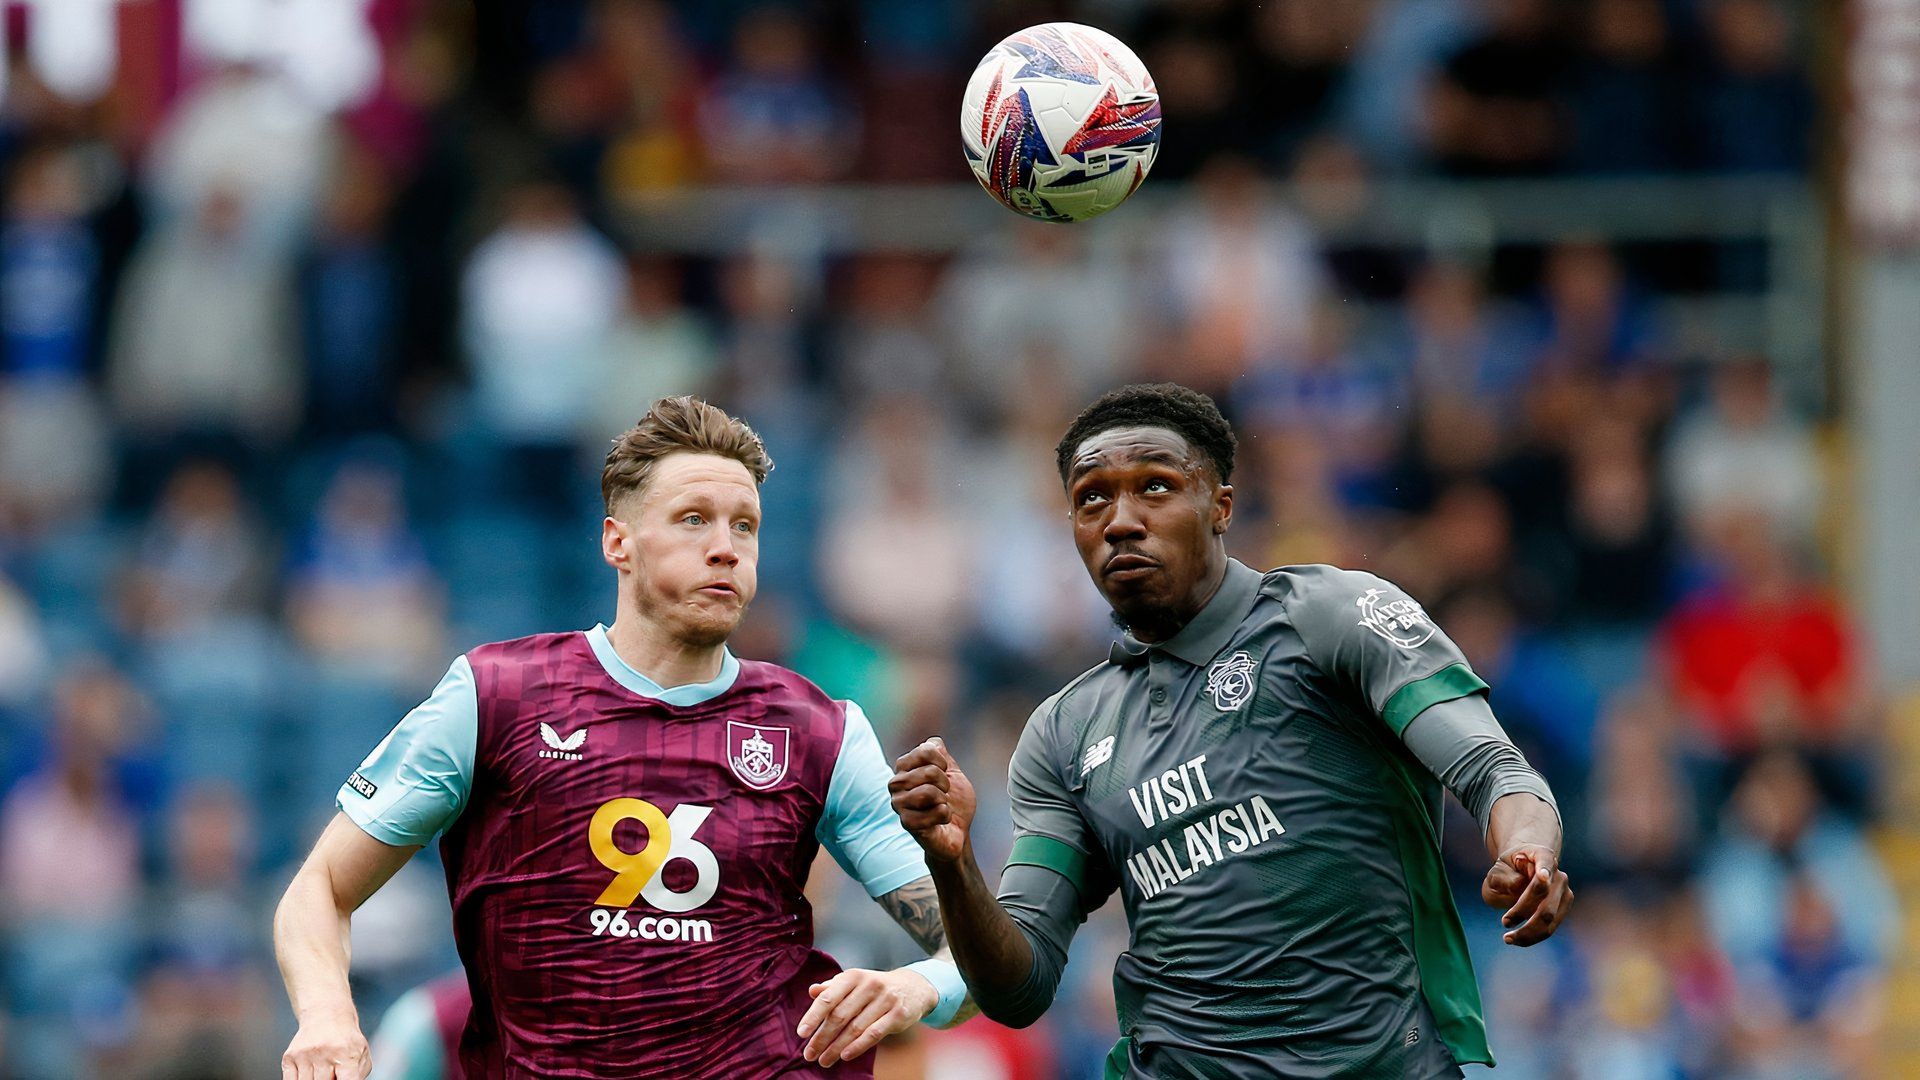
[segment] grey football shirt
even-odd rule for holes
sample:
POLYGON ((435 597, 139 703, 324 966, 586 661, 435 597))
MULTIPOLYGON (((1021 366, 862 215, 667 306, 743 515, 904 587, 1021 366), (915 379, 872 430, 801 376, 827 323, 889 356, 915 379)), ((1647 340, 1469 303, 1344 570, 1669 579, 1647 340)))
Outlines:
POLYGON ((1486 690, 1454 645, 1404 592, 1374 575, 1326 566, 1289 566, 1263 575, 1235 561, 1208 606, 1174 638, 1155 646, 1123 641, 1110 659, 1041 704, 1012 757, 1010 792, 1017 837, 1009 865, 1046 866, 1074 883, 1084 912, 1120 891, 1132 935, 1113 972, 1122 1039, 1109 1062, 1109 1073, 1161 1077, 1453 1077, 1463 1062, 1491 1062, 1474 975, 1439 857, 1443 787, 1402 744, 1400 734, 1427 707, 1486 690))

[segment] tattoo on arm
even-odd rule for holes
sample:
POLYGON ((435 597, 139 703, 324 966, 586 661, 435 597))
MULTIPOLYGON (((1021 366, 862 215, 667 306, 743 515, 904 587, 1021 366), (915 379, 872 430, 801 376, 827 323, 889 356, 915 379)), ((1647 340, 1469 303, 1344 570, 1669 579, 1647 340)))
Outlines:
MULTIPOLYGON (((903 928, 931 958, 952 963, 954 959, 948 945, 940 911, 938 895, 932 878, 928 875, 880 897, 876 900, 896 923, 903 928)), ((958 1024, 979 1013, 970 991, 951 1024, 958 1024)))
POLYGON ((946 936, 940 913, 938 895, 930 877, 922 877, 875 899, 889 915, 929 956, 938 956, 946 950, 946 936))

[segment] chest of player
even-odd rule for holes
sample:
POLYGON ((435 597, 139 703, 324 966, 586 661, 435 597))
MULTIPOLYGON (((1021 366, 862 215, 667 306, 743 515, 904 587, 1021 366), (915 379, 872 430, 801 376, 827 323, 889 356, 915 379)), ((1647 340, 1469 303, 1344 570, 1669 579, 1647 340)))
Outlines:
POLYGON ((1296 643, 1271 633, 1231 644, 1208 665, 1198 667, 1157 651, 1073 706, 1085 720, 1075 740, 1061 746, 1074 757, 1061 763, 1073 796, 1130 898, 1140 903, 1171 902, 1183 895, 1251 890, 1269 895, 1311 889, 1319 866, 1334 867, 1361 837, 1385 828, 1376 818, 1387 762, 1377 741, 1355 723, 1353 710, 1296 643))
POLYGON ((803 885, 838 746, 838 733, 816 707, 747 689, 730 692, 701 705, 679 707, 639 698, 613 687, 580 689, 550 698, 483 706, 473 794, 467 811, 488 817, 484 830, 504 838, 499 850, 515 852, 520 872, 555 875, 593 894, 590 903, 629 907, 639 898, 665 911, 689 910, 730 891, 749 895, 796 890, 803 885))

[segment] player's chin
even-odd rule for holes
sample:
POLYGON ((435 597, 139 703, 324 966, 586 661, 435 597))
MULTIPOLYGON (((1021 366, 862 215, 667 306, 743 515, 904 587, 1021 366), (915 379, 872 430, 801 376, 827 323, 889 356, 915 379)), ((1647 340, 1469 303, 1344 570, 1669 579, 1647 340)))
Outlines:
POLYGON ((682 613, 679 637, 686 643, 698 647, 709 647, 725 643, 745 616, 746 602, 736 597, 729 602, 709 597, 692 602, 682 613))

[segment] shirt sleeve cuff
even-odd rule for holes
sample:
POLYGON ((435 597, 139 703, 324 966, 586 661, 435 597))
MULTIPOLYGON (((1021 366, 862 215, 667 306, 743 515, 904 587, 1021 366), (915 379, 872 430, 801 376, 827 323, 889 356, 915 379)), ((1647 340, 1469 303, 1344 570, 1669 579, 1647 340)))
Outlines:
POLYGON ((395 847, 423 847, 432 841, 432 836, 422 839, 411 836, 376 818, 368 816, 365 810, 357 807, 345 797, 349 790, 344 787, 336 797, 336 807, 361 830, 377 841, 395 847))
POLYGON ((915 972, 928 980, 936 990, 940 999, 934 1008, 922 1021, 930 1026, 943 1028, 951 1025, 966 1000, 967 987, 955 964, 947 961, 928 959, 908 965, 904 970, 915 972))

